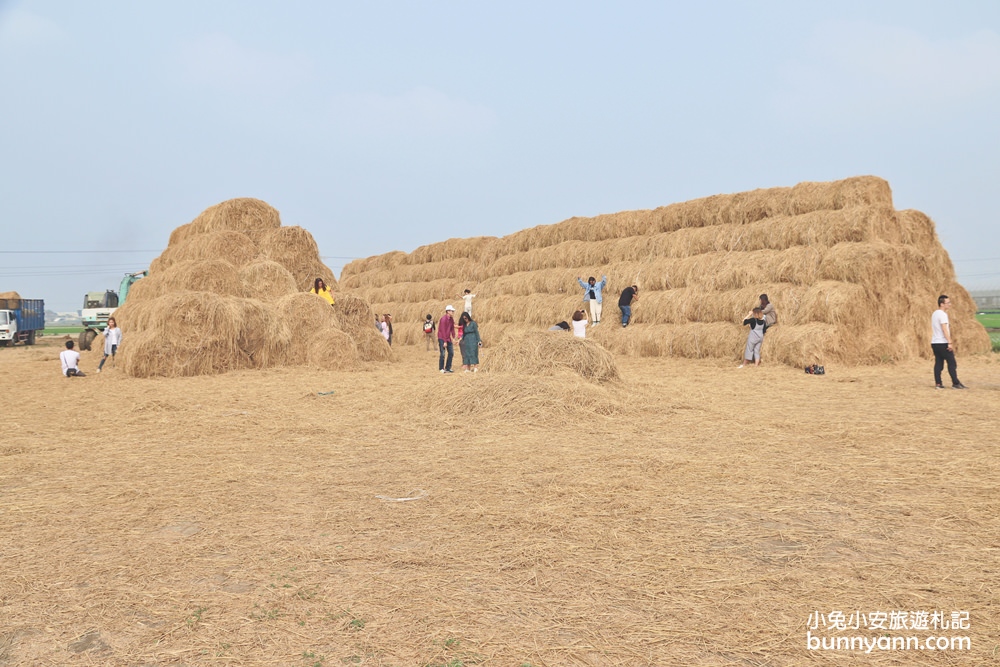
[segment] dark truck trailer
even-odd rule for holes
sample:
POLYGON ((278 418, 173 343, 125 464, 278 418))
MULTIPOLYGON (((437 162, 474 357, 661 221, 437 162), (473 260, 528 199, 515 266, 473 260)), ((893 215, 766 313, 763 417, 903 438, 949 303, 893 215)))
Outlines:
POLYGON ((42 299, 12 299, 0 299, 0 346, 12 345, 21 342, 32 346, 35 342, 36 336, 41 334, 45 327, 44 304, 42 299))

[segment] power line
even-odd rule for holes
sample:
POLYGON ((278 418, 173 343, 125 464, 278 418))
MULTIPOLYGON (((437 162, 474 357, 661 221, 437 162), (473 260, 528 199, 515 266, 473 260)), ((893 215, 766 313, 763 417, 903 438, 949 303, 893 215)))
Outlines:
POLYGON ((162 252, 162 249, 144 249, 140 250, 0 250, 0 254, 87 254, 98 253, 102 254, 107 253, 157 253, 162 252))
POLYGON ((63 264, 61 265, 49 265, 27 266, 14 266, 0 265, 0 271, 4 271, 16 269, 58 269, 81 268, 99 268, 110 269, 122 267, 128 268, 135 264, 63 264))

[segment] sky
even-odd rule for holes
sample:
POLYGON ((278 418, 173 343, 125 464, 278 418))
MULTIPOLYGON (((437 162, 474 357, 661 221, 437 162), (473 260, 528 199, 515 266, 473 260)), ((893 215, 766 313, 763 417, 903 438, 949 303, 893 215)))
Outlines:
POLYGON ((349 259, 416 247, 458 236, 499 235, 572 217, 650 208, 721 193, 872 174, 889 181, 897 209, 916 208, 931 216, 966 288, 1000 288, 1000 232, 994 199, 1000 172, 1000 2, 984 1, 701 2, 337 1, 27 1, 0 0, 0 291, 15 290, 60 312, 80 309, 84 292, 115 288, 124 273, 145 268, 165 248, 170 231, 211 205, 233 197, 259 197, 279 210, 285 225, 300 225, 314 234, 326 263, 338 273, 349 259))

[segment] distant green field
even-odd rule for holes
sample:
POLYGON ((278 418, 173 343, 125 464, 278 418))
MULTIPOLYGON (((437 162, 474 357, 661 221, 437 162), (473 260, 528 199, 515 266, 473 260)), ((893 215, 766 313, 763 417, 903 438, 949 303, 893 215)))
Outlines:
POLYGON ((65 327, 55 327, 47 328, 43 331, 43 335, 49 336, 50 335, 58 335, 75 334, 79 333, 83 330, 83 326, 69 326, 65 327))
POLYGON ((1000 332, 990 332, 990 336, 992 343, 992 350, 995 352, 1000 352, 1000 332))
POLYGON ((1000 311, 989 311, 987 312, 977 313, 977 318, 979 322, 989 329, 1000 329, 1000 311))

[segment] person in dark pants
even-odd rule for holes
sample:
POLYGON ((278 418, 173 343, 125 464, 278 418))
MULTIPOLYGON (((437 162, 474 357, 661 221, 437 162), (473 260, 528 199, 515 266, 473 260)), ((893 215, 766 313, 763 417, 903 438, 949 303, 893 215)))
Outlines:
POLYGON ((452 366, 454 352, 455 324, 452 314, 454 310, 453 306, 449 305, 445 307, 445 313, 440 319, 438 325, 439 363, 439 369, 441 373, 453 373, 452 366))
POLYGON ((618 305, 622 315, 622 328, 627 327, 631 319, 631 304, 638 299, 638 289, 636 285, 631 285, 623 290, 619 299, 618 305))
POLYGON ((949 374, 952 381, 952 387, 956 389, 967 389, 957 377, 957 365, 955 357, 952 337, 947 313, 951 305, 950 299, 946 294, 938 297, 938 309, 933 314, 931 320, 932 333, 931 344, 935 358, 934 373, 935 385, 937 389, 944 389, 941 373, 946 362, 949 374))

